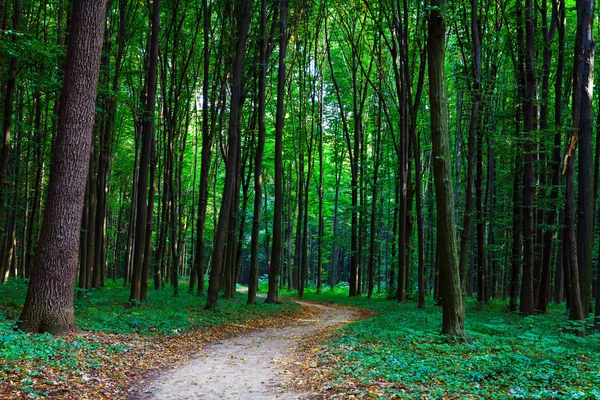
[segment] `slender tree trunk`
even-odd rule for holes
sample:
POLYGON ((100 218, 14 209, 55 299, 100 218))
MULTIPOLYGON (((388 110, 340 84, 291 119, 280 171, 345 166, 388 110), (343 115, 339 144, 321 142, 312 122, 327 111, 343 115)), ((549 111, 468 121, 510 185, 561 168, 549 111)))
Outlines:
POLYGON ((197 272, 198 280, 198 295, 204 295, 204 233, 206 221, 206 212, 208 201, 208 182, 211 159, 212 141, 213 138, 210 132, 209 123, 209 99, 208 95, 210 90, 209 70, 210 64, 210 52, 209 43, 211 8, 208 4, 208 0, 203 0, 203 25, 204 44, 203 55, 203 80, 202 123, 202 140, 201 163, 198 211, 197 219, 196 252, 194 260, 194 268, 197 272))
MULTIPOLYGON (((152 142, 150 169, 150 176, 146 226, 145 241, 145 250, 142 268, 140 292, 140 302, 146 302, 147 300, 148 280, 152 257, 152 230, 153 226, 154 204, 156 189, 157 159, 156 150, 156 139, 153 133, 152 142)), ((156 286, 156 280, 155 283, 155 290, 156 286)))
POLYGON ((461 286, 464 293, 466 293, 467 283, 467 267, 469 256, 469 248, 471 233, 471 222, 473 210, 473 202, 475 159, 475 141, 477 133, 479 129, 479 116, 481 96, 481 44, 479 30, 479 24, 477 19, 478 5, 478 0, 473 0, 471 3, 471 36, 473 44, 473 85, 472 87, 473 95, 471 107, 471 117, 468 134, 467 165, 467 175, 465 205, 463 220, 463 227, 460 238, 460 251, 459 268, 461 276, 461 286))
POLYGON ((129 301, 139 301, 146 295, 141 293, 141 284, 143 260, 146 242, 145 238, 147 219, 147 205, 148 175, 150 163, 152 143, 155 127, 155 118, 158 59, 158 48, 160 17, 160 8, 161 0, 153 0, 152 13, 150 53, 146 81, 146 87, 147 91, 142 132, 142 146, 140 160, 137 193, 137 210, 135 232, 135 240, 133 260, 133 273, 129 301))
MULTIPOLYGON (((555 130, 552 154, 551 169, 551 184, 550 201, 551 207, 548 213, 546 223, 548 227, 544 233, 542 270, 539 299, 538 298, 537 309, 544 314, 547 310, 548 294, 550 283, 550 268, 553 243, 558 206, 560 175, 561 148, 562 138, 561 130, 562 128, 563 77, 565 50, 564 28, 565 20, 565 14, 563 1, 553 0, 553 14, 555 14, 558 20, 556 24, 559 36, 559 45, 554 92, 555 92, 554 126, 555 130)), ((544 59, 551 56, 550 47, 552 38, 548 32, 546 35, 546 46, 544 55, 544 59)), ((556 278, 561 277, 559 274, 560 269, 557 264, 556 278)), ((561 286, 559 282, 555 282, 555 288, 561 286)))
POLYGON ((432 0, 429 22, 428 54, 429 58, 429 91, 431 102, 430 108, 435 181, 438 219, 438 234, 440 257, 440 277, 443 302, 443 314, 442 331, 446 334, 460 337, 464 335, 464 309, 462 297, 456 240, 456 230, 454 222, 454 202, 451 178, 447 100, 444 69, 445 61, 445 18, 443 14, 445 7, 445 0, 432 0))
POLYGON ((227 156, 225 184, 222 198, 217 227, 215 233, 215 247, 213 251, 211 270, 206 307, 204 308, 209 309, 218 305, 219 282, 224 255, 224 246, 228 230, 229 214, 234 198, 236 167, 238 156, 238 131, 239 111, 245 55, 246 45, 252 10, 253 0, 244 0, 241 5, 236 53, 232 75, 232 90, 231 95, 228 145, 229 149, 227 156))
POLYGON ((258 281, 259 241, 262 197, 262 168, 266 127, 265 119, 266 107, 266 79, 268 63, 267 56, 267 44, 266 31, 267 7, 266 0, 261 0, 260 25, 260 37, 259 50, 260 54, 258 92, 258 138, 255 156, 254 189, 255 193, 251 242, 251 256, 248 289, 248 304, 252 304, 256 303, 256 294, 258 287, 258 281))
MULTIPOLYGON (((2 150, 0 154, 0 232, 5 233, 4 226, 5 203, 8 202, 6 194, 6 186, 11 148, 11 135, 13 112, 13 108, 16 85, 16 78, 18 70, 18 58, 15 56, 11 58, 9 69, 9 76, 6 85, 6 92, 4 100, 3 121, 3 135, 2 150)), ((18 32, 20 28, 21 10, 21 0, 14 0, 13 20, 12 29, 14 32, 18 32)), ((17 35, 13 33, 12 38, 13 42, 17 42, 17 35)))
POLYGON ((34 183, 34 195, 32 201, 32 207, 29 216, 27 235, 27 252, 25 256, 25 277, 29 279, 32 268, 35 252, 34 243, 35 233, 34 235, 36 218, 37 218, 41 194, 42 176, 42 172, 44 168, 44 162, 42 158, 42 144, 44 136, 42 129, 42 111, 41 92, 36 92, 34 96, 35 107, 34 130, 35 151, 34 152, 36 163, 36 171, 34 183))
POLYGON ((276 122, 275 129, 275 195, 273 225, 273 242, 271 252, 271 264, 269 270, 269 278, 268 291, 266 303, 279 303, 278 288, 278 281, 281 265, 282 241, 283 188, 283 163, 282 158, 283 146, 284 104, 286 73, 287 28, 287 12, 288 0, 280 0, 279 5, 280 24, 279 41, 279 62, 278 73, 277 96, 276 122))
POLYGON ((534 202, 533 179, 533 161, 534 143, 533 139, 534 129, 534 94, 536 85, 534 63, 534 12, 532 0, 526 0, 525 35, 525 95, 523 100, 524 128, 524 159, 523 182, 523 232, 524 244, 523 267, 520 301, 520 312, 525 315, 530 315, 535 312, 533 271, 534 263, 534 202))

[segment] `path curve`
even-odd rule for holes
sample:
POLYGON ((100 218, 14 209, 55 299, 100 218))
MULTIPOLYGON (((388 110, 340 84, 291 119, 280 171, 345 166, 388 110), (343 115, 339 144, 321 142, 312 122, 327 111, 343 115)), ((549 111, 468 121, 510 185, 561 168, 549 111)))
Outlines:
POLYGON ((247 400, 278 399, 290 400, 306 397, 309 393, 296 393, 286 392, 282 387, 293 378, 294 374, 287 370, 287 364, 294 361, 296 357, 293 353, 294 347, 300 345, 303 339, 331 328, 344 325, 354 321, 358 318, 359 312, 348 309, 297 301, 305 307, 313 307, 318 309, 314 316, 296 321, 288 325, 249 331, 210 345, 201 351, 195 359, 180 367, 164 372, 147 382, 142 382, 137 386, 143 389, 129 398, 134 399, 172 399, 183 400, 187 399, 226 400, 240 399, 247 400))

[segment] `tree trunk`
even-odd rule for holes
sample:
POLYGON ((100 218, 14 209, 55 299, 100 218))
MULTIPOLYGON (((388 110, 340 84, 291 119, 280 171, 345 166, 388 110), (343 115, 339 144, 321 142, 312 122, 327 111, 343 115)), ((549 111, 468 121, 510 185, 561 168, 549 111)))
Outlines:
MULTIPOLYGON (((565 234, 568 245, 568 256, 570 268, 571 289, 570 320, 583 320, 589 313, 591 303, 591 250, 588 236, 593 229, 593 200, 591 196, 592 189, 589 175, 591 168, 591 93, 589 89, 593 82, 593 38, 592 34, 593 8, 593 0, 584 0, 577 3, 577 26, 574 63, 572 108, 573 126, 570 143, 565 161, 567 188, 567 197, 565 209, 565 234), (575 227, 574 185, 575 175, 575 151, 579 140, 580 144, 579 157, 579 207, 578 230, 576 236, 575 227), (582 214, 587 216, 589 221, 582 219, 582 214), (590 264, 590 269, 588 272, 588 260, 590 264)), ((583 335, 583 331, 578 331, 578 335, 583 335)))
POLYGON ((253 0, 244 0, 240 6, 239 27, 236 54, 232 74, 232 87, 231 96, 228 147, 225 182, 217 226, 215 233, 215 247, 213 251, 211 270, 206 307, 204 308, 209 309, 218 305, 219 282, 224 255, 224 247, 228 230, 229 214, 234 198, 236 167, 238 156, 238 133, 239 109, 240 103, 246 44, 251 17, 253 0))
POLYGON ((148 176, 150 165, 152 143, 155 127, 156 92, 157 80, 158 58, 159 27, 160 23, 160 6, 161 0, 153 0, 152 13, 150 53, 145 87, 147 91, 142 132, 142 146, 140 160, 137 193, 137 197, 134 252, 133 257, 133 271, 129 301, 139 301, 146 295, 141 293, 141 284, 143 260, 145 252, 145 240, 147 217, 147 204, 148 176))
POLYGON ((23 311, 18 323, 20 329, 27 332, 49 332, 53 334, 63 334, 78 329, 73 310, 73 288, 76 274, 80 228, 84 199, 93 125, 106 2, 89 0, 75 0, 73 4, 70 35, 58 127, 59 132, 54 145, 46 209, 33 271, 23 311))
POLYGON ((429 59, 429 91, 431 102, 430 108, 435 182, 438 219, 438 230, 441 290, 443 301, 443 313, 442 330, 444 334, 460 337, 464 335, 464 310, 460 279, 456 241, 456 230, 454 222, 454 205, 450 159, 447 99, 445 83, 445 19, 443 13, 445 9, 445 0, 432 0, 429 23, 428 55, 429 59))
MULTIPOLYGON (((540 286, 540 292, 537 305, 537 309, 544 314, 547 310, 548 294, 550 283, 550 267, 557 212, 559 207, 558 200, 560 177, 560 170, 562 134, 562 105, 563 101, 562 94, 565 45, 564 33, 565 27, 565 14, 563 1, 558 7, 559 1, 553 1, 553 14, 557 14, 557 21, 556 25, 558 29, 559 39, 559 44, 555 83, 555 117, 554 126, 555 130, 551 166, 551 176, 550 209, 548 213, 546 222, 548 227, 544 233, 542 268, 542 272, 540 286), (560 6, 560 10, 556 9, 560 6)), ((546 52, 550 53, 550 47, 552 38, 548 32, 546 35, 546 46, 544 58, 552 56, 550 54, 546 55, 546 52)), ((561 277, 560 273, 560 269, 557 264, 556 277, 561 277)), ((560 287, 560 282, 555 282, 555 291, 557 286, 560 287)), ((557 300, 558 296, 554 298, 557 300)))
POLYGON ((535 312, 533 271, 534 267, 534 203, 533 180, 533 153, 535 149, 533 140, 534 130, 534 97, 535 87, 534 50, 534 13, 532 0, 526 0, 525 37, 525 53, 524 57, 525 71, 525 93, 523 101, 524 127, 524 159, 523 182, 523 234, 524 242, 523 269, 520 300, 520 312, 525 315, 530 315, 535 312))
POLYGON ((479 30, 479 24, 477 19, 478 5, 478 0, 473 0, 471 3, 471 36, 473 44, 473 87, 472 85, 473 97, 471 107, 471 117, 468 134, 467 163, 467 174, 466 191, 463 227, 460 238, 460 251, 459 268, 461 276, 461 286, 464 293, 466 293, 467 283, 467 267, 469 256, 469 248, 471 233, 471 222, 473 210, 473 200, 475 160, 475 141, 478 130, 481 95, 481 46, 479 30))
POLYGON ((273 227, 273 242, 271 252, 271 264, 269 270, 268 292, 266 300, 266 303, 279 303, 278 288, 278 281, 281 263, 282 241, 283 188, 283 163, 282 159, 283 145, 283 137, 284 115, 285 114, 284 103, 286 76, 287 25, 287 12, 288 0, 281 0, 279 3, 280 22, 279 43, 279 59, 277 93, 277 101, 275 135, 275 193, 273 227))
POLYGON ((255 155, 254 188, 254 200, 253 219, 251 239, 251 254, 247 304, 256 304, 256 295, 258 288, 258 273, 260 222, 261 218, 262 192, 262 169, 266 127, 265 119, 266 107, 266 78, 268 65, 267 54, 266 24, 267 16, 267 4, 266 0, 261 0, 260 23, 259 61, 258 84, 258 135, 257 146, 255 155))
POLYGON ((578 151, 577 230, 577 250, 581 297, 584 318, 590 315, 592 300, 592 260, 594 221, 594 200, 592 176, 593 161, 592 130, 593 121, 592 114, 592 96, 595 46, 593 29, 595 0, 579 0, 577 4, 577 31, 575 48, 574 75, 574 86, 579 84, 579 88, 574 88, 573 94, 581 96, 579 105, 580 109, 579 125, 573 125, 577 132, 578 151))
MULTIPOLYGON (((18 70, 18 59, 15 55, 11 60, 9 68, 9 77, 6 86, 6 94, 4 99, 3 122, 3 134, 2 151, 0 157, 0 232, 4 233, 5 211, 5 205, 8 201, 6 194, 6 182, 8 174, 9 161, 11 149, 11 135, 13 112, 13 108, 16 85, 16 78, 18 70)), ((20 28, 21 10, 21 0, 14 0, 13 21, 12 31, 18 32, 20 28)), ((12 38, 13 42, 17 42, 17 35, 13 33, 12 38)))

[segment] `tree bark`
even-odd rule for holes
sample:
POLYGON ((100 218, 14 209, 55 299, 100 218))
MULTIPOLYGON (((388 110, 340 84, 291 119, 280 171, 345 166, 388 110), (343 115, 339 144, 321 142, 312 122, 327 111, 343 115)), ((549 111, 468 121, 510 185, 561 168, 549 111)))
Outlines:
POLYGON ((534 97, 535 87, 534 50, 534 38, 533 5, 532 0, 526 0, 525 35, 525 50, 524 57, 525 73, 524 77, 525 89, 523 101, 524 141, 523 198, 523 236, 524 240, 523 269, 520 300, 520 312, 525 315, 530 315, 535 312, 533 271, 534 267, 534 203, 533 180, 533 153, 535 149, 533 140, 534 128, 534 97))
POLYGON ((145 240, 147 216, 148 172, 149 174, 152 143, 155 127, 156 89, 157 85, 158 51, 160 16, 160 8, 161 0, 153 0, 150 52, 146 82, 147 91, 142 132, 142 144, 140 160, 137 193, 137 199, 135 233, 135 241, 133 259, 133 271, 129 301, 139 301, 146 295, 141 293, 141 284, 143 260, 145 252, 145 240))
POLYGON ((271 252, 271 264, 269 270, 268 292, 267 294, 266 303, 279 303, 278 288, 278 281, 281 263, 282 243, 282 225, 283 203, 283 163, 282 159, 283 147, 284 105, 286 70, 287 28, 288 0, 280 0, 279 4, 280 22, 278 79, 277 90, 277 101, 275 135, 275 196, 274 205, 273 228, 272 232, 273 242, 271 252))
POLYGON ((238 132, 239 112, 242 84, 246 45, 252 10, 253 0, 244 0, 241 5, 236 53, 232 74, 232 88, 231 95, 228 145, 229 149, 227 156, 225 184, 222 198, 217 227, 215 233, 215 247, 213 252, 206 308, 209 309, 217 306, 218 302, 219 283, 224 255, 226 237, 228 232, 229 214, 234 198, 236 167, 238 156, 238 145, 239 137, 238 132))
POLYGON ((444 15, 445 9, 445 0, 432 0, 429 23, 428 55, 429 59, 429 91, 431 103, 430 109, 434 166, 434 175, 436 194, 438 221, 438 230, 440 270, 440 285, 443 301, 443 313, 442 330, 444 334, 459 337, 464 336, 464 309, 462 297, 456 240, 456 230, 454 222, 454 205, 450 159, 447 99, 445 83, 445 36, 446 32, 444 15))
POLYGON ((72 9, 70 38, 67 53, 63 92, 59 114, 58 133, 54 147, 46 207, 36 258, 24 307, 17 327, 27 332, 48 332, 59 335, 78 329, 73 308, 73 291, 77 265, 80 227, 83 207, 95 109, 96 92, 99 70, 106 2, 91 0, 74 0, 72 9))
MULTIPOLYGON (((562 130, 563 75, 565 51, 565 41, 564 37, 565 33, 565 13, 563 1, 553 0, 553 13, 556 17, 557 21, 552 24, 557 27, 559 36, 558 51, 558 56, 555 82, 554 137, 551 166, 551 177, 550 210, 548 213, 546 222, 548 227, 544 233, 542 268, 542 272, 540 286, 540 292, 537 304, 537 308, 540 312, 545 313, 547 309, 548 295, 550 284, 550 267, 557 212, 559 207, 558 200, 560 177, 560 162, 561 156, 562 130)), ((553 29, 545 35, 547 37, 544 58, 552 56, 550 54, 546 57, 546 52, 550 53, 550 48, 553 29)), ((561 277, 557 264, 556 278, 561 277)), ((555 281, 555 287, 560 285, 555 281)))
POLYGON ((579 125, 574 127, 577 131, 578 152, 577 231, 577 250, 581 296, 584 317, 589 316, 592 303, 592 260, 594 221, 594 200, 592 176, 593 167, 592 124, 593 126, 592 109, 594 58, 595 45, 593 29, 595 0, 579 0, 577 4, 577 32, 576 36, 574 70, 581 76, 574 75, 574 86, 579 84, 580 88, 574 88, 573 94, 580 94, 580 108, 579 125))
POLYGON ((256 295, 258 287, 258 259, 261 212, 262 198, 262 169, 266 127, 265 119, 266 107, 266 78, 268 65, 267 52, 266 24, 267 16, 267 4, 266 0, 261 0, 260 25, 258 88, 258 135, 257 146, 255 155, 254 174, 254 201, 253 218, 251 240, 251 258, 250 263, 247 304, 256 304, 256 295))

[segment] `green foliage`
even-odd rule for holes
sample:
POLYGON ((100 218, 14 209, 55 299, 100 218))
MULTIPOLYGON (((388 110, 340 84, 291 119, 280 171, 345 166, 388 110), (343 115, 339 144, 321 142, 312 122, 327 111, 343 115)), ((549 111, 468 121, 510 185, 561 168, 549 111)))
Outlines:
POLYGON ((367 308, 377 312, 376 316, 343 328, 339 334, 327 342, 328 348, 321 358, 335 360, 332 370, 336 384, 349 380, 364 384, 370 384, 381 379, 392 383, 387 396, 438 398, 462 398, 468 394, 483 398, 598 398, 600 394, 600 336, 595 334, 582 339, 570 333, 563 306, 551 307, 548 315, 524 317, 506 312, 507 306, 504 302, 493 302, 482 309, 473 301, 468 301, 466 327, 470 341, 452 344, 441 333, 441 307, 435 307, 430 299, 424 310, 417 309, 414 303, 399 303, 379 298, 369 301, 365 298, 350 299, 344 291, 324 291, 324 295, 316 296, 312 290, 305 295, 306 299, 324 301, 367 308))

